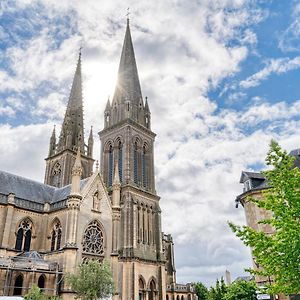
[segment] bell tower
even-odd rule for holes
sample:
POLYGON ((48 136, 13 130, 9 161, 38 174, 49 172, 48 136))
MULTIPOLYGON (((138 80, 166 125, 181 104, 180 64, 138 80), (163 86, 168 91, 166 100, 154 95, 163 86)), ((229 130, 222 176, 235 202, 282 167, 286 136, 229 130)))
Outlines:
POLYGON ((126 31, 119 66, 117 83, 112 101, 108 100, 104 113, 104 128, 99 134, 101 142, 101 174, 110 194, 113 190, 113 180, 115 172, 119 172, 121 216, 119 242, 119 252, 121 258, 136 258, 156 263, 162 261, 161 218, 160 214, 159 199, 155 189, 154 166, 154 155, 153 151, 155 134, 151 129, 151 115, 147 98, 143 98, 141 90, 134 50, 130 30, 129 20, 127 19, 126 31))
POLYGON ((67 107, 58 141, 56 139, 55 127, 51 136, 48 156, 46 159, 45 184, 60 187, 70 184, 72 177, 72 168, 75 162, 77 150, 80 149, 82 168, 82 178, 86 178, 90 176, 92 171, 94 161, 92 157, 93 147, 93 141, 92 128, 88 141, 88 145, 85 144, 84 139, 83 109, 82 90, 81 62, 81 52, 79 56, 67 107))

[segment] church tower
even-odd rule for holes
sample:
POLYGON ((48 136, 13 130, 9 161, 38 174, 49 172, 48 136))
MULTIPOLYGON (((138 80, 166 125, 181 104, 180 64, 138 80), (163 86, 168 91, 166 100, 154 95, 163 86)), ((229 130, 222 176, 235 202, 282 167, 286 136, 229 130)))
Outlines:
MULTIPOLYGON (((164 276, 164 264, 161 233, 161 211, 159 205, 160 198, 156 195, 154 173, 154 156, 153 151, 155 135, 151 130, 150 121, 151 115, 147 98, 143 100, 140 84, 128 18, 119 67, 117 83, 112 101, 108 100, 104 113, 104 128, 99 134, 101 142, 101 173, 109 192, 113 195, 115 171, 119 173, 118 179, 120 183, 120 204, 121 215, 118 248, 119 260, 133 264, 138 261, 141 269, 145 269, 145 263, 153 266, 152 273, 154 277, 164 276)), ((128 296, 123 299, 130 299, 134 293, 133 289, 132 276, 138 276, 131 273, 129 265, 123 268, 123 278, 129 281, 124 284, 123 290, 118 292, 128 296), (126 286, 132 288, 126 290, 126 286)), ((158 287, 162 292, 163 286, 158 287)))
POLYGON ((70 184, 72 177, 72 168, 75 161, 77 149, 80 148, 82 168, 82 178, 86 178, 90 176, 92 171, 94 161, 92 157, 93 147, 93 140, 92 129, 91 129, 88 141, 88 145, 85 144, 84 139, 83 109, 82 90, 81 63, 81 52, 79 56, 67 107, 58 141, 56 143, 56 136, 55 127, 50 140, 49 153, 46 159, 45 184, 60 187, 70 184))

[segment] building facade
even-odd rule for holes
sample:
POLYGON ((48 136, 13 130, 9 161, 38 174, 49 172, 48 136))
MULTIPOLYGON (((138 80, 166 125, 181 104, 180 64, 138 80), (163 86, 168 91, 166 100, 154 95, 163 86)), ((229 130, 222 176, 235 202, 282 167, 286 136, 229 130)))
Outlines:
POLYGON ((25 295, 34 282, 48 295, 59 295, 64 299, 73 299, 75 295, 64 279, 66 274, 75 272, 78 265, 86 260, 93 259, 100 261, 106 259, 110 262, 115 285, 115 292, 113 299, 134 300, 193 300, 197 298, 191 284, 176 284, 176 273, 174 261, 174 247, 172 236, 162 232, 161 223, 160 197, 156 194, 154 171, 154 146, 155 134, 151 129, 151 116, 148 100, 143 98, 141 90, 129 23, 127 19, 126 32, 119 65, 118 80, 112 102, 108 100, 104 113, 104 128, 99 134, 101 145, 100 169, 93 169, 93 133, 91 129, 87 144, 84 138, 81 67, 81 53, 79 58, 63 123, 58 139, 54 128, 50 139, 48 156, 46 160, 45 182, 41 183, 1 171, 0 172, 0 294, 5 295, 25 295))
MULTIPOLYGON (((241 174, 240 181, 243 185, 243 193, 237 196, 236 200, 236 208, 240 204, 243 206, 245 214, 247 226, 252 228, 257 231, 262 231, 268 234, 272 234, 276 231, 271 225, 259 223, 262 219, 263 221, 272 217, 272 212, 266 210, 262 208, 260 208, 251 201, 249 201, 249 198, 259 199, 263 199, 263 192, 269 188, 268 182, 264 175, 260 172, 251 172, 243 171, 241 174)), ((258 286, 262 287, 267 285, 272 284, 272 277, 268 276, 255 275, 255 280, 258 286)), ((300 168, 300 153, 299 148, 295 150, 291 151, 290 155, 295 157, 295 166, 300 168)), ((285 300, 291 299, 292 300, 300 299, 300 295, 293 295, 289 296, 281 295, 276 295, 274 299, 285 300)), ((258 270, 260 267, 256 262, 253 256, 252 257, 253 268, 258 270)), ((272 296, 266 295, 264 299, 272 299, 272 296)))

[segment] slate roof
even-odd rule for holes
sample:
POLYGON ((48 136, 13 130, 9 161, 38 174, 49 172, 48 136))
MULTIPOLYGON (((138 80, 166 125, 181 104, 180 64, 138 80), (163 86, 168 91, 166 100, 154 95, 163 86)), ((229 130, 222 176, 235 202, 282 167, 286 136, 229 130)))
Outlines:
MULTIPOLYGON (((22 199, 30 201, 41 204, 58 202, 67 198, 70 193, 71 185, 60 188, 53 187, 36 181, 16 175, 12 174, 2 171, 0 171, 0 194, 4 195, 8 195, 10 193, 14 193, 16 197, 22 199)), ((89 177, 80 181, 81 189, 85 186, 89 179, 89 177)))
POLYGON ((254 172, 242 171, 241 177, 240 179, 240 183, 244 183, 245 181, 245 176, 248 179, 252 179, 265 180, 265 176, 262 173, 258 172, 254 172))

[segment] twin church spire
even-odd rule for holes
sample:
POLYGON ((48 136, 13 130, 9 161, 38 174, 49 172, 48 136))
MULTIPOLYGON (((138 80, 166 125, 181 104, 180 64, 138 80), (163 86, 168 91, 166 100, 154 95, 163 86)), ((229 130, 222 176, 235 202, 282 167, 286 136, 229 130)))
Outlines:
POLYGON ((112 126, 126 119, 131 119, 137 123, 149 129, 150 129, 150 110, 147 101, 144 103, 141 90, 138 72, 129 24, 129 19, 127 19, 126 31, 121 56, 118 73, 117 83, 112 102, 108 99, 105 111, 105 123, 104 121, 105 128, 112 126))
MULTIPOLYGON (((93 163, 93 133, 91 129, 87 144, 85 144, 84 137, 83 106, 81 64, 81 53, 79 53, 78 61, 63 122, 58 139, 56 139, 56 133, 54 128, 50 141, 49 154, 46 160, 46 166, 45 183, 59 187, 71 183, 71 174, 77 151, 79 148, 82 157, 83 171, 82 178, 90 176, 92 171, 93 163)), ((108 101, 105 110, 105 123, 104 130, 123 122, 129 120, 142 127, 150 132, 150 118, 151 116, 147 99, 143 100, 138 72, 128 18, 124 40, 118 72, 118 78, 112 102, 108 101)), ((122 164, 121 160, 119 165, 120 173, 120 177, 122 177, 122 164)))

